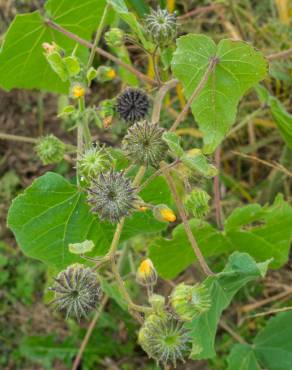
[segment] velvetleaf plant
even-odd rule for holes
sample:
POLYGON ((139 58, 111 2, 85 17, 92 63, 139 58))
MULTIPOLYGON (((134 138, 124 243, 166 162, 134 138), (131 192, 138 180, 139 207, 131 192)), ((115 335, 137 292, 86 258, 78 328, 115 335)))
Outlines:
MULTIPOLYGON (((9 211, 8 223, 24 253, 47 264, 56 273, 49 286, 53 296, 52 305, 67 316, 80 320, 99 308, 102 296, 111 296, 102 283, 105 278, 116 284, 121 298, 140 327, 137 340, 147 355, 159 365, 174 366, 189 359, 206 359, 215 356, 214 342, 220 316, 238 290, 251 280, 264 276, 268 266, 279 267, 287 261, 292 226, 283 229, 282 252, 277 254, 278 243, 269 232, 269 228, 285 224, 291 215, 291 207, 279 196, 271 207, 261 207, 255 204, 234 210, 223 225, 220 206, 216 201, 217 228, 203 219, 211 212, 211 195, 188 180, 196 177, 218 185, 218 171, 212 157, 234 124, 239 102, 247 92, 268 76, 268 60, 247 42, 223 39, 217 44, 208 36, 201 34, 181 35, 176 15, 164 9, 153 9, 140 22, 121 0, 92 0, 83 5, 78 1, 47 0, 45 18, 38 12, 17 16, 7 32, 0 54, 0 83, 3 88, 33 88, 66 94, 72 103, 64 108, 60 115, 74 119, 78 146, 67 145, 51 134, 37 140, 35 151, 44 165, 61 161, 66 154, 76 152, 76 185, 50 171, 34 181, 32 185, 14 200, 9 211), (146 259, 137 262, 136 284, 148 292, 143 304, 134 301, 119 267, 120 251, 133 237, 166 231, 173 234, 171 240, 160 236, 152 240, 146 259), (175 284, 168 298, 155 291, 158 278, 173 279, 195 261, 202 280, 191 285, 186 282, 175 284), (177 129, 184 120, 190 108, 203 136, 203 146, 190 149, 177 135, 177 129), (86 105, 92 82, 108 83, 123 75, 121 91, 100 102, 98 107, 86 105), (182 86, 187 102, 173 121, 161 120, 165 99, 177 86, 182 86), (154 79, 132 66, 125 43, 132 42, 143 50, 154 64, 154 79), (119 124, 125 132, 118 151, 93 138, 92 121, 96 122, 101 130, 110 130, 119 124), (107 18, 112 11, 127 24, 131 34, 108 24, 107 18), (212 257, 231 254, 222 272, 213 272, 212 257), (95 67, 93 63, 96 52, 114 64, 95 67), (174 50, 170 58, 171 69, 163 65, 162 55, 169 46, 174 50), (13 68, 9 59, 12 48, 18 62, 25 59, 24 68, 13 68), (242 232, 241 227, 265 219, 264 227, 242 232), (103 33, 108 52, 99 47, 103 33), (245 246, 241 234, 247 232, 250 244, 245 246), (14 42, 20 29, 24 30, 22 41, 14 42), (88 41, 97 27, 93 44, 88 41)), ((218 200, 219 187, 214 193, 218 200)))

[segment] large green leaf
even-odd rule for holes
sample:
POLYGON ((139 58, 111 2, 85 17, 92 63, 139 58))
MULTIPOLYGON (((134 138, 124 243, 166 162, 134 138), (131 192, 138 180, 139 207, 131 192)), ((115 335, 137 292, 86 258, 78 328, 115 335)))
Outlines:
POLYGON ((292 362, 292 312, 286 312, 280 314, 269 320, 265 328, 258 333, 254 340, 252 345, 247 345, 237 344, 233 347, 228 359, 228 370, 235 370, 239 369, 246 370, 259 370, 263 369, 276 370, 290 370, 292 362))
POLYGON ((287 262, 289 252, 291 243, 292 233, 292 208, 288 203, 284 201, 282 195, 279 195, 272 206, 261 207, 257 204, 248 205, 244 207, 235 209, 230 216, 226 219, 225 226, 225 235, 228 242, 232 245, 231 249, 249 253, 252 256, 258 261, 273 258, 271 265, 272 268, 278 268, 287 262))
POLYGON ((284 140, 289 148, 292 148, 292 115, 287 112, 282 104, 276 98, 272 97, 270 97, 269 102, 272 115, 275 121, 284 140))
POLYGON ((188 34, 177 39, 177 50, 175 51, 172 63, 172 69, 174 74, 183 84, 186 97, 189 98, 199 83, 207 69, 212 57, 217 57, 219 61, 204 87, 192 105, 192 111, 203 135, 206 153, 211 153, 222 140, 234 122, 239 101, 246 91, 261 80, 265 78, 267 71, 267 63, 263 56, 253 48, 245 42, 228 40, 228 39, 221 40, 217 46, 212 39, 204 35, 188 34))
POLYGON ((210 309, 189 324, 191 330, 193 345, 193 349, 191 355, 191 359, 207 359, 215 356, 214 344, 218 323, 223 310, 228 307, 232 299, 238 290, 250 281, 265 275, 269 261, 257 264, 248 254, 244 253, 234 252, 229 258, 228 262, 223 271, 215 276, 208 277, 204 282, 205 286, 208 288, 211 295, 212 303, 210 309))
POLYGON ((233 347, 228 358, 228 369, 226 370, 262 370, 262 369, 258 363, 256 356, 251 346, 250 346, 246 344, 237 344, 233 346, 233 347))
MULTIPOLYGON (((40 12, 37 11, 32 13, 17 15, 11 24, 5 36, 0 55, 0 86, 6 90, 14 88, 22 88, 31 89, 35 88, 48 91, 68 93, 68 84, 63 82, 52 70, 43 54, 42 43, 54 41, 68 52, 72 51, 76 43, 60 33, 46 26, 40 12)), ((105 4, 105 0, 89 0, 85 1, 75 0, 49 0, 46 4, 46 10, 48 17, 58 24, 85 39, 89 39, 99 23, 105 4)), ((87 53, 85 47, 79 46, 78 50, 78 54, 84 57, 87 53)))
MULTIPOLYGON (((80 261, 80 257, 69 252, 68 244, 91 240, 95 243, 95 249, 88 255, 102 255, 109 249, 115 226, 105 222, 101 223, 90 211, 85 199, 85 195, 61 176, 54 173, 48 173, 35 180, 33 184, 14 200, 8 213, 8 224, 14 233, 17 241, 24 253, 31 257, 41 260, 57 270, 61 270, 71 263, 80 261)), ((126 240, 136 235, 163 230, 166 226, 154 219, 151 212, 137 212, 127 220, 120 241, 126 240)), ((169 202, 170 196, 163 179, 159 178, 157 183, 145 188, 142 194, 146 202, 153 197, 153 187, 160 186, 161 190, 160 194, 156 192, 156 202, 169 202)))
MULTIPOLYGON (((191 228, 201 250, 205 257, 218 255, 233 251, 247 252, 258 261, 264 260, 272 258, 271 268, 278 268, 287 262, 292 236, 292 208, 288 203, 284 201, 282 196, 278 196, 272 206, 268 206, 262 207, 258 204, 251 204, 234 210, 230 216, 226 219, 224 232, 220 232, 206 222, 202 222, 195 220, 190 221, 191 228)), ((154 240, 149 249, 149 256, 153 261, 157 270, 162 277, 170 279, 174 278, 194 261, 195 257, 192 249, 184 231, 183 225, 178 225, 173 232, 172 239, 168 239, 161 237, 154 240)))

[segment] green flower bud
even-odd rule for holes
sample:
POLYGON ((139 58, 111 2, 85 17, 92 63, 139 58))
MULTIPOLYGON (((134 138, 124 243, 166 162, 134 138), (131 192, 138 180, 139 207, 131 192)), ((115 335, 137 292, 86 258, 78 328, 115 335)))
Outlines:
POLYGON ((174 41, 176 35, 177 29, 176 14, 170 14, 167 10, 158 8, 155 12, 152 8, 150 14, 146 16, 145 21, 145 30, 151 40, 157 45, 161 47, 165 46, 169 44, 174 41))
POLYGON ((107 100, 104 100, 100 103, 98 108, 99 112, 99 114, 103 122, 104 127, 106 128, 111 125, 113 117, 115 113, 115 105, 114 101, 110 99, 105 99, 107 100))
POLYGON ((80 171, 81 176, 83 176, 85 180, 89 181, 98 175, 103 171, 108 170, 112 167, 113 159, 110 155, 108 151, 103 147, 101 148, 97 146, 93 146, 85 151, 77 162, 77 166, 80 171))
POLYGON ((184 357, 188 354, 190 339, 188 331, 184 328, 183 324, 179 322, 167 315, 163 316, 155 314, 151 314, 145 321, 138 334, 138 341, 145 352, 159 364, 160 363, 166 365, 171 362, 175 368, 178 360, 185 362, 184 361, 184 357))
POLYGON ((209 309, 211 304, 211 299, 209 293, 207 289, 204 285, 198 284, 192 286, 182 283, 175 287, 172 293, 170 298, 171 304, 175 312, 182 320, 186 321, 190 321, 209 309))
POLYGON ((45 165, 53 163, 57 163, 61 161, 63 158, 65 151, 65 146, 63 142, 53 135, 47 135, 49 136, 42 137, 39 141, 35 148, 36 151, 38 156, 39 156, 43 163, 45 165))
POLYGON ((80 264, 74 264, 69 266, 66 270, 60 272, 56 278, 53 286, 48 289, 52 290, 55 294, 55 299, 51 302, 58 310, 66 312, 66 319, 70 316, 75 316, 79 322, 81 316, 86 316, 91 311, 95 309, 100 295, 100 289, 96 275, 91 269, 80 264))
POLYGON ((190 214, 197 218, 201 218, 205 216, 208 212, 209 211, 209 207, 208 203, 211 198, 208 193, 201 189, 197 188, 194 188, 186 197, 184 202, 187 210, 190 214))
POLYGON ((96 77, 97 81, 101 82, 101 83, 113 80, 116 76, 116 72, 112 67, 106 66, 100 66, 99 68, 98 66, 96 77))
POLYGON ((116 47, 121 47, 123 44, 124 37, 124 33, 121 29, 117 28, 111 28, 110 30, 105 33, 105 40, 108 46, 111 47, 115 48, 116 47))

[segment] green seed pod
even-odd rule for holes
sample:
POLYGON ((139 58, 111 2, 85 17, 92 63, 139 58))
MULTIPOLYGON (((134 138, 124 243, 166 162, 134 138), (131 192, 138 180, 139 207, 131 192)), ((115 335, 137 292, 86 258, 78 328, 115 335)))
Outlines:
POLYGON ((121 47, 123 44, 124 37, 124 33, 121 29, 117 28, 111 28, 110 30, 106 32, 104 37, 105 37, 106 44, 110 47, 114 47, 113 48, 117 47, 121 47))
POLYGON ((101 82, 101 83, 113 80, 116 76, 116 72, 112 67, 106 66, 100 66, 99 68, 98 66, 96 77, 97 81, 101 82))
POLYGON ((209 211, 209 207, 208 203, 211 198, 208 193, 201 189, 197 188, 194 188, 186 197, 184 202, 186 207, 187 211, 195 217, 198 218, 203 218, 209 211))
POLYGON ((175 368, 178 360, 183 361, 185 356, 189 351, 190 338, 188 332, 180 322, 167 315, 163 316, 155 314, 151 314, 145 321, 138 334, 138 342, 149 357, 154 359, 158 364, 161 363, 165 365, 171 362, 175 368))
POLYGON ((135 188, 132 187, 131 180, 125 177, 124 172, 115 172, 111 171, 106 173, 101 172, 98 179, 93 179, 89 188, 88 189, 88 202, 92 204, 92 211, 98 213, 101 220, 107 220, 113 223, 117 223, 125 216, 129 216, 135 207, 137 199, 135 192, 135 188))
POLYGON ((151 40, 157 45, 161 47, 165 46, 169 44, 174 41, 177 32, 177 28, 176 15, 169 13, 166 9, 162 9, 158 8, 155 12, 152 8, 150 14, 146 16, 145 21, 145 30, 151 40))
POLYGON ((77 167, 79 168, 81 176, 88 182, 98 175, 103 171, 108 170, 112 167, 113 159, 108 152, 104 147, 101 148, 97 146, 93 146, 85 151, 77 162, 77 167))
POLYGON ((56 278, 53 286, 48 289, 52 290, 55 294, 55 299, 51 302, 58 310, 66 312, 66 319, 70 316, 75 316, 79 321, 82 316, 86 316, 91 311, 96 309, 97 302, 99 301, 100 289, 96 275, 91 269, 80 264, 74 264, 69 266, 66 270, 60 272, 56 278))
POLYGON ((171 304, 175 312, 182 320, 186 321, 190 321, 209 309, 211 304, 211 299, 207 288, 203 285, 198 284, 191 286, 182 283, 175 287, 172 293, 170 298, 171 304))
POLYGON ((45 165, 53 163, 57 163, 61 161, 63 159, 65 151, 65 146, 63 142, 53 135, 49 135, 41 138, 35 148, 37 155, 39 156, 43 163, 45 165))
POLYGON ((142 121, 137 123, 136 123, 128 129, 128 131, 123 140, 122 148, 128 158, 138 164, 148 166, 158 167, 161 160, 165 158, 167 147, 165 143, 162 139, 164 129, 157 124, 151 124, 146 121, 142 121))

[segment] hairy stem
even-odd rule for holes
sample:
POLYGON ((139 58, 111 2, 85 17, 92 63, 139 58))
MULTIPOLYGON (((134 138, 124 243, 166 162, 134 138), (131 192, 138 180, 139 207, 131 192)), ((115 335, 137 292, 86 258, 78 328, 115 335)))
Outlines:
POLYGON ((210 59, 210 61, 208 67, 203 75, 201 80, 194 91, 184 107, 178 116, 170 129, 170 131, 175 131, 176 129, 184 118, 189 109, 194 101, 199 95, 207 82, 215 67, 217 63, 218 65, 219 59, 215 56, 210 59))
MULTIPOLYGON (((223 229, 222 214, 221 203, 220 188, 219 173, 214 177, 213 181, 214 197, 215 211, 217 227, 221 230, 223 229)), ((218 170, 218 173, 220 170, 220 164, 221 150, 220 146, 216 149, 215 154, 215 165, 218 170)))
POLYGON ((38 139, 36 138, 27 137, 23 136, 16 135, 3 133, 0 133, 0 140, 18 141, 20 142, 29 143, 35 144, 38 143, 38 139))
POLYGON ((164 175, 168 184, 179 212, 181 218, 183 223, 184 228, 191 245, 199 263, 203 271, 207 275, 214 275, 207 264, 204 257, 201 252, 193 234, 190 227, 187 216, 186 211, 183 204, 177 191, 176 186, 168 170, 162 162, 161 164, 161 168, 164 175))
POLYGON ((135 75, 138 79, 151 85, 156 86, 157 82, 141 72, 132 66, 124 62, 120 59, 111 54, 104 50, 98 47, 94 48, 93 44, 81 38, 77 35, 65 29, 51 20, 50 19, 46 19, 45 23, 47 26, 52 28, 65 35, 69 38, 86 47, 90 49, 94 49, 97 53, 106 58, 123 67, 135 75))
POLYGON ((161 88, 158 91, 155 98, 154 103, 152 114, 151 123, 153 124, 158 122, 159 120, 162 107, 163 100, 168 91, 174 87, 179 83, 179 81, 175 79, 173 79, 163 84, 161 88))
POLYGON ((93 44, 88 61, 87 66, 87 68, 90 68, 93 62, 95 53, 95 49, 97 48, 99 42, 105 25, 105 21, 110 7, 109 4, 107 4, 102 15, 102 17, 96 32, 95 38, 93 44))
POLYGON ((104 296, 104 297, 101 302, 99 308, 96 312, 94 316, 87 329, 86 333, 80 346, 76 357, 73 363, 71 370, 77 370, 79 366, 83 353, 86 347, 94 329, 98 320, 100 317, 108 301, 108 296, 104 296))

